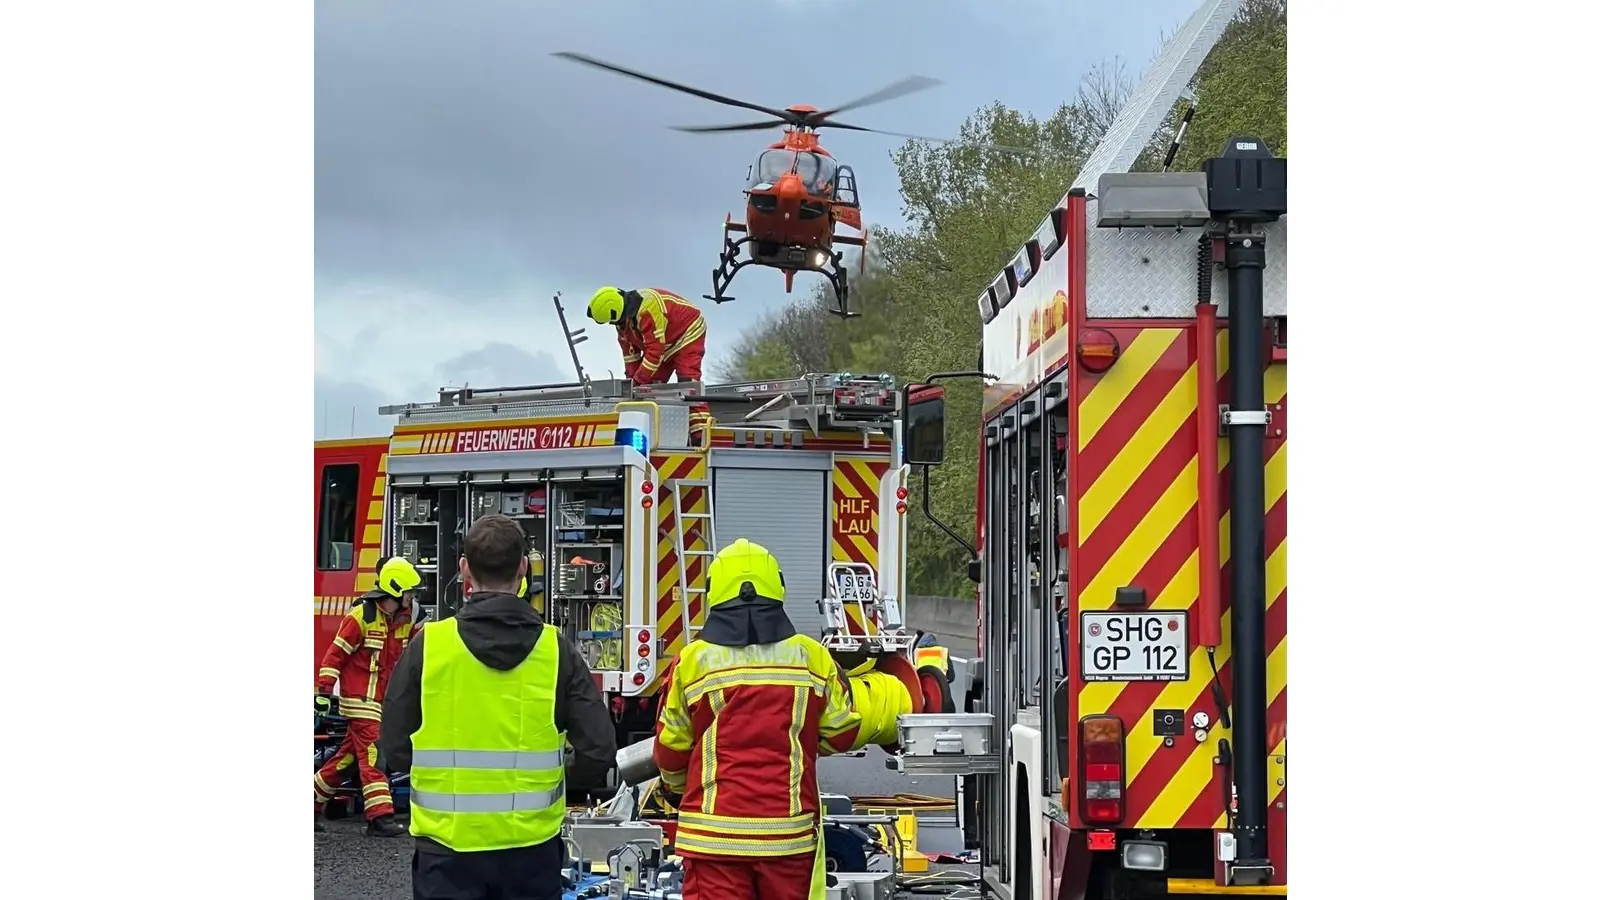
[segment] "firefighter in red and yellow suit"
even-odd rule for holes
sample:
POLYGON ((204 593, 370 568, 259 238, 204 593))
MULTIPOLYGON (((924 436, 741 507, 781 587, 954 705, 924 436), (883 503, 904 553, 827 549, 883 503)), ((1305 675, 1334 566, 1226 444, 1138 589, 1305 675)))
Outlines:
MULTIPOLYGON (((390 837, 405 833, 405 827, 396 821, 387 774, 379 767, 377 746, 383 698, 391 672, 411 635, 410 601, 422 578, 413 564, 401 557, 380 561, 375 588, 359 599, 339 628, 322 661, 317 678, 317 705, 322 711, 330 707, 328 698, 337 682, 340 692, 340 714, 349 719, 347 734, 332 758, 314 775, 315 809, 318 817, 335 791, 341 771, 353 763, 358 768, 368 835, 390 837)), ((319 819, 315 830, 324 830, 319 819)))
POLYGON ((587 309, 588 317, 598 324, 615 325, 623 357, 625 376, 636 385, 668 383, 675 371, 679 381, 699 381, 705 349, 706 326, 701 312, 684 298, 663 290, 651 288, 624 290, 614 287, 602 287, 593 295, 587 309))
POLYGON ((684 900, 807 900, 824 897, 821 806, 817 777, 817 756, 850 750, 860 725, 837 667, 827 650, 815 638, 797 633, 782 607, 785 589, 778 561, 762 547, 740 538, 716 556, 708 568, 706 623, 677 659, 657 721, 654 757, 667 793, 680 795, 674 851, 685 860, 684 900))

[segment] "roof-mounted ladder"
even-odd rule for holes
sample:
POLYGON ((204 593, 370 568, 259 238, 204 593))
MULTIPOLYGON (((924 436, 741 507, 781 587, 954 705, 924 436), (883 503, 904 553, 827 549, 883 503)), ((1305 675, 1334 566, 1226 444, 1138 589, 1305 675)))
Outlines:
POLYGON ((847 373, 822 373, 783 379, 723 384, 681 382, 653 385, 634 385, 630 381, 614 379, 488 388, 441 388, 437 402, 382 406, 379 414, 426 418, 429 414, 475 406, 496 408, 528 406, 528 414, 538 416, 540 404, 581 402, 598 406, 638 400, 707 407, 720 424, 807 426, 814 435, 823 429, 879 429, 891 424, 898 412, 899 398, 892 375, 858 376, 847 373))

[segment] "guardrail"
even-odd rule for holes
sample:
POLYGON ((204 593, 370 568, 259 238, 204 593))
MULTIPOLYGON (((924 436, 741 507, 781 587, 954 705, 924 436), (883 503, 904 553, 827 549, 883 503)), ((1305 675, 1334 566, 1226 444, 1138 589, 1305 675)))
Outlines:
POLYGON ((937 596, 913 596, 907 597, 906 610, 907 626, 936 634, 942 639, 953 639, 969 644, 976 644, 978 607, 972 599, 937 596))

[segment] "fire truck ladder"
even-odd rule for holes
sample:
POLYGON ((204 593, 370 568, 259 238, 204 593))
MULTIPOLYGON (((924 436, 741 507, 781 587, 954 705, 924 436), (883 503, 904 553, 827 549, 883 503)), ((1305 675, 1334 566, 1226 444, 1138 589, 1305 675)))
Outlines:
POLYGON ((723 384, 684 382, 634 387, 633 392, 638 399, 666 400, 706 404, 719 422, 725 425, 777 425, 804 426, 814 435, 828 429, 886 429, 898 413, 894 381, 891 375, 859 376, 848 373, 814 373, 792 378, 723 384))
POLYGON ((409 422, 462 420, 464 407, 487 408, 488 417, 512 418, 544 416, 555 410, 571 412, 577 407, 604 411, 623 401, 652 401, 662 404, 705 408, 717 423, 736 428, 804 428, 815 436, 826 430, 887 432, 898 415, 898 398, 892 375, 858 376, 847 373, 829 373, 763 381, 722 384, 687 382, 637 386, 628 381, 612 379, 485 388, 466 387, 440 389, 437 401, 382 406, 379 414, 398 416, 409 422))
POLYGON ((705 589, 692 587, 688 577, 689 565, 692 558, 704 558, 707 568, 716 551, 712 482, 705 479, 671 479, 663 486, 674 496, 675 508, 673 535, 678 568, 679 595, 685 640, 692 640, 699 627, 692 620, 692 595, 705 595, 705 589), (705 512, 691 512, 685 496, 692 488, 704 488, 705 512), (688 533, 698 523, 707 549, 691 549, 688 533))

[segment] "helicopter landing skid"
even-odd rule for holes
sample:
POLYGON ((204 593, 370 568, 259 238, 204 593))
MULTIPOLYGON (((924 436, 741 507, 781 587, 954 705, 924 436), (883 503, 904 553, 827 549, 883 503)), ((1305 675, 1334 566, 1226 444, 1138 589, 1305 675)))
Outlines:
POLYGON ((827 278, 832 288, 837 302, 835 307, 827 311, 843 318, 859 317, 861 313, 850 311, 848 305, 849 288, 847 271, 843 264, 843 254, 838 252, 830 253, 829 268, 787 267, 751 258, 739 259, 739 251, 753 239, 747 236, 735 240, 725 234, 725 243, 718 267, 712 271, 713 292, 702 297, 719 304, 737 299, 725 293, 737 272, 751 265, 764 265, 779 269, 789 274, 798 271, 815 271, 827 278))

